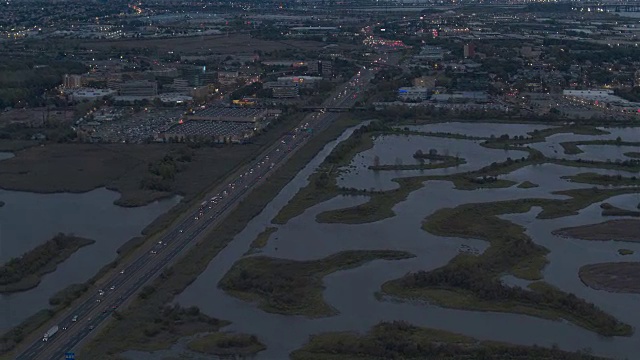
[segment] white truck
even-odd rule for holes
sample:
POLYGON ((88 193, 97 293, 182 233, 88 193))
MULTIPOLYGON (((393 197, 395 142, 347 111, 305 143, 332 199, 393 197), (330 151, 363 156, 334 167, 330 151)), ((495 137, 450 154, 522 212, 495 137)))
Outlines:
POLYGON ((58 325, 55 325, 46 332, 43 337, 43 341, 47 342, 46 341, 57 333, 59 329, 58 325))

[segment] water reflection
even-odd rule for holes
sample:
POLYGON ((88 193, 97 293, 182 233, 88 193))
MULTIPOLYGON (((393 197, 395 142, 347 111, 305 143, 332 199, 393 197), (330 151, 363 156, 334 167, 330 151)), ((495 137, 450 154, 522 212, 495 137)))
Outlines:
MULTIPOLYGON (((536 188, 522 189, 516 187, 470 191, 455 190, 450 182, 432 181, 393 208, 397 216, 374 223, 355 225, 316 223, 315 216, 322 211, 356 205, 366 201, 367 197, 338 197, 309 209, 283 226, 273 235, 263 250, 263 255, 299 260, 318 259, 340 251, 355 249, 386 249, 403 250, 416 254, 415 258, 397 261, 375 261, 355 269, 337 272, 325 277, 324 299, 341 313, 330 318, 310 319, 299 316, 287 316, 263 312, 254 305, 229 296, 217 288, 217 283, 236 261, 243 256, 250 244, 298 189, 307 183, 307 177, 329 152, 326 147, 259 215, 254 218, 229 246, 222 250, 201 275, 176 300, 184 306, 197 305, 208 315, 232 321, 229 330, 256 334, 267 346, 267 350, 258 354, 257 359, 282 359, 306 342, 309 335, 321 332, 349 330, 365 331, 380 321, 391 320, 406 320, 417 325, 448 330, 480 338, 521 344, 558 345, 564 350, 577 350, 589 347, 595 354, 618 357, 629 357, 637 353, 640 334, 627 338, 605 338, 570 323, 546 320, 524 315, 456 310, 416 303, 376 299, 375 295, 383 282, 398 278, 410 271, 427 270, 443 266, 464 246, 483 252, 489 244, 481 240, 438 237, 422 231, 419 226, 424 218, 438 209, 469 203, 532 198, 564 198, 550 192, 591 186, 566 181, 559 177, 582 173, 585 169, 546 164, 522 168, 504 177, 518 182, 527 180, 541 186, 536 188)), ((618 259, 617 250, 622 244, 561 239, 550 234, 555 228, 604 221, 597 203, 577 215, 553 220, 535 220, 538 208, 524 214, 509 215, 504 217, 523 225, 534 240, 550 249, 550 263, 544 272, 546 281, 585 298, 636 327, 640 326, 640 314, 629 315, 629 309, 639 309, 640 296, 624 294, 610 294, 589 289, 578 280, 577 269, 583 264, 618 259)), ((339 184, 361 188, 393 188, 390 178, 411 175, 417 172, 381 172, 375 176, 363 166, 369 166, 374 155, 379 155, 382 163, 399 158, 409 162, 414 150, 436 148, 440 152, 447 148, 451 154, 460 153, 468 162, 464 170, 476 169, 496 161, 525 156, 527 153, 485 149, 473 141, 411 136, 385 136, 376 140, 374 148, 359 155, 351 164, 357 169, 344 174, 339 184)), ((183 351, 178 347, 171 350, 154 353, 128 352, 128 356, 138 359, 151 358, 183 351)), ((638 202, 638 195, 623 195, 606 201, 626 207, 638 202)), ((588 169, 592 172, 615 175, 616 171, 588 169)), ((516 285, 527 285, 519 280, 506 278, 506 282, 516 285)), ((623 246, 640 252, 640 243, 623 246)), ((446 173, 444 169, 427 173, 446 173)))
POLYGON ((180 196, 135 208, 126 208, 117 206, 112 203, 120 197, 119 193, 101 188, 86 193, 76 194, 65 193, 47 194, 0 190, 0 199, 6 203, 0 210, 0 262, 3 263, 26 252, 50 239, 58 232, 69 233, 95 240, 94 244, 82 248, 59 266, 55 272, 45 275, 38 287, 28 291, 0 296, 0 306, 3 310, 0 316, 0 330, 13 326, 35 312, 48 306, 48 299, 58 291, 73 283, 81 283, 87 280, 103 266, 116 258, 116 250, 129 239, 139 235, 143 228, 180 201, 180 196))

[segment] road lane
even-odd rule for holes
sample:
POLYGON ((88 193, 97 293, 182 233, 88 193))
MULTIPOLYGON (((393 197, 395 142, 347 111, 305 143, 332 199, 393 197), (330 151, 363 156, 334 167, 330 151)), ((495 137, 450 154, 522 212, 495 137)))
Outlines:
MULTIPOLYGON (((313 135, 307 129, 320 132, 339 116, 335 113, 321 112, 306 116, 295 130, 282 138, 245 168, 245 172, 215 193, 207 195, 199 208, 183 219, 157 243, 150 246, 137 258, 108 280, 102 289, 105 295, 87 294, 87 299, 72 310, 66 311, 64 316, 53 323, 59 325, 61 330, 48 341, 35 341, 17 359, 62 359, 65 352, 70 351, 93 332, 111 316, 114 306, 118 307, 130 299, 146 284, 178 257, 183 250, 194 243, 194 240, 205 234, 205 230, 219 222, 245 196, 279 166, 313 135), (78 322, 71 321, 77 314, 78 322)), ((357 101, 357 92, 365 86, 373 76, 373 71, 363 69, 348 82, 341 87, 322 104, 327 107, 351 106, 357 101)))

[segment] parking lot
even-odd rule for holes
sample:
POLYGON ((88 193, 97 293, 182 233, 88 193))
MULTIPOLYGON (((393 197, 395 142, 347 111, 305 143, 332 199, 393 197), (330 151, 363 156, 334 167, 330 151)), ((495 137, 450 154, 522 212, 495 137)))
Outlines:
POLYGON ((124 116, 121 120, 103 121, 98 124, 90 123, 83 125, 83 128, 91 129, 90 132, 92 137, 102 142, 141 143, 153 138, 160 133, 168 129, 172 126, 178 123, 184 111, 183 109, 176 109, 164 110, 150 109, 150 110, 124 116))

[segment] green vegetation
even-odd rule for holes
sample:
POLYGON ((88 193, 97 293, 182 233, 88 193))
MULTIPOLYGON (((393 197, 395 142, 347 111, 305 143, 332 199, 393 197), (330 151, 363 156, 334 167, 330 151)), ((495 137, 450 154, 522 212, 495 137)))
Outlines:
POLYGON ((61 306, 65 307, 70 304, 73 300, 77 298, 89 289, 89 286, 85 284, 72 284, 61 290, 55 293, 49 300, 49 304, 55 306, 61 306))
POLYGON ((579 146, 584 145, 604 145, 627 146, 640 146, 640 142, 632 142, 624 141, 619 137, 614 140, 600 140, 582 141, 564 142, 560 144, 563 148, 565 154, 579 154, 584 152, 580 149, 579 146))
POLYGON ((258 301, 261 309, 267 312, 314 317, 330 316, 337 312, 324 302, 322 295, 323 286, 322 277, 337 271, 354 268, 371 261, 379 259, 388 260, 406 259, 414 256, 405 252, 387 250, 381 251, 344 251, 320 260, 308 261, 297 261, 260 256, 240 259, 219 282, 218 286, 233 296, 249 301, 258 301))
POLYGON ((579 135, 605 135, 610 133, 593 127, 578 125, 573 125, 571 126, 564 126, 549 128, 541 130, 534 130, 528 133, 529 137, 522 136, 522 135, 511 137, 507 134, 505 134, 498 136, 492 136, 485 142, 481 145, 491 148, 505 148, 505 149, 516 146, 521 146, 528 144, 542 142, 546 141, 546 138, 552 135, 563 133, 569 133, 579 135))
POLYGON ((84 347, 77 358, 100 358, 108 354, 116 354, 128 349, 154 350, 167 348, 179 338, 213 330, 211 325, 206 321, 194 320, 170 331, 163 330, 153 337, 144 334, 145 324, 153 324, 158 317, 162 318, 162 310, 167 303, 171 303, 175 295, 180 293, 204 271, 212 259, 239 233, 243 230, 248 222, 260 213, 273 198, 328 142, 342 134, 345 129, 358 123, 356 120, 340 119, 310 139, 308 143, 293 155, 291 159, 273 173, 266 182, 261 183, 254 191, 233 210, 223 223, 217 226, 181 258, 177 260, 171 271, 167 272, 152 282, 153 290, 146 299, 136 299, 122 313, 121 319, 107 324, 98 336, 84 347))
POLYGON ((462 335, 441 330, 417 327, 404 322, 381 322, 364 335, 348 332, 337 332, 327 333, 311 336, 309 342, 299 349, 291 353, 291 360, 366 360, 397 359, 459 360, 476 359, 509 360, 591 360, 602 359, 587 354, 566 352, 556 349, 505 344, 491 341, 479 341, 473 338, 462 335))
POLYGON ((618 190, 578 189, 553 193, 570 196, 569 200, 526 199, 486 203, 461 205, 455 208, 440 209, 426 219, 422 228, 435 235, 482 239, 490 242, 492 246, 479 256, 460 254, 445 266, 428 272, 422 271, 405 275, 401 278, 386 283, 382 286, 384 293, 407 298, 419 298, 447 307, 479 310, 521 313, 553 319, 565 319, 606 336, 631 335, 631 327, 620 322, 594 305, 543 283, 538 283, 528 290, 506 286, 499 279, 502 274, 507 273, 529 280, 541 279, 541 270, 545 266, 547 249, 534 243, 524 232, 524 228, 497 216, 504 214, 528 212, 535 205, 543 208, 538 218, 555 218, 570 215, 578 210, 615 194, 618 190))
POLYGON ((640 152, 627 152, 622 155, 632 158, 640 159, 640 152))
POLYGON ((552 159, 546 158, 544 162, 556 164, 564 166, 576 167, 583 168, 594 168, 623 171, 635 173, 640 172, 640 160, 628 160, 612 162, 608 162, 594 161, 579 159, 574 160, 564 159, 552 159))
POLYGON ((588 172, 589 173, 582 173, 575 175, 567 176, 563 176, 562 178, 570 181, 580 183, 597 185, 614 186, 640 186, 640 179, 634 176, 630 177, 624 177, 621 175, 612 175, 600 174, 588 172))
POLYGON ((265 247, 271 234, 275 233, 278 229, 277 227, 267 227, 267 228, 257 235, 256 239, 254 239, 250 245, 250 250, 246 253, 252 253, 261 249, 265 247))
POLYGON ((618 220, 612 220, 596 224, 585 225, 576 227, 561 228, 553 231, 553 234, 558 236, 575 238, 584 240, 605 241, 614 240, 636 242, 640 241, 640 234, 638 230, 640 227, 640 220, 630 219, 622 219, 618 220))
POLYGON ((629 249, 619 249, 618 252, 619 254, 624 256, 625 255, 630 255, 634 254, 634 251, 629 249))
POLYGON ((242 356, 253 355, 267 348, 259 341, 255 335, 240 334, 236 334, 219 332, 200 337, 190 341, 187 345, 189 349, 200 353, 223 356, 242 356))
POLYGON ((36 287, 40 282, 43 276, 48 273, 55 271, 58 264, 63 262, 82 247, 93 244, 95 241, 82 238, 71 235, 67 235, 59 233, 50 240, 43 244, 18 257, 10 260, 0 268, 0 293, 6 293, 24 291, 36 287))
POLYGON ((463 159, 456 156, 451 156, 435 154, 423 154, 420 150, 414 154, 414 158, 419 160, 419 164, 411 164, 405 165, 401 164, 391 165, 385 165, 375 164, 368 167, 371 170, 377 171, 384 170, 425 170, 442 168, 455 167, 466 163, 466 160, 463 159), (430 160, 430 163, 425 163, 424 160, 430 160))
POLYGON ((591 264, 583 266, 579 269, 579 276, 582 282, 593 289, 619 293, 631 293, 640 294, 640 262, 612 262, 606 263, 591 264))
POLYGON ((339 143, 313 174, 309 178, 309 184, 300 190, 296 194, 279 212, 272 221, 275 224, 284 224, 289 220, 303 213, 305 209, 328 200, 338 195, 339 190, 336 184, 336 175, 338 167, 348 164, 351 159, 358 153, 364 151, 373 147, 373 141, 370 133, 377 125, 373 124, 363 126, 355 130, 349 138, 339 143))
POLYGON ((535 188, 540 186, 539 185, 531 182, 529 181, 525 181, 523 182, 516 187, 520 188, 525 189, 531 188, 535 188))
MULTIPOLYGON (((5 332, 0 339, 0 354, 5 354, 13 349, 28 336, 34 332, 44 323, 54 317, 55 311, 48 309, 42 309, 23 321, 21 324, 5 332)), ((6 357, 9 359, 13 357, 6 357)))
POLYGON ((46 91, 51 89, 61 83, 63 75, 69 73, 79 74, 87 71, 87 67, 79 62, 42 57, 25 59, 21 59, 2 57, 0 60, 0 109, 11 106, 15 107, 30 106, 41 106, 45 105, 45 100, 42 95, 46 91))
POLYGON ((604 203, 599 206, 602 208, 602 216, 625 216, 640 217, 640 211, 630 210, 620 208, 612 205, 608 203, 604 203))

